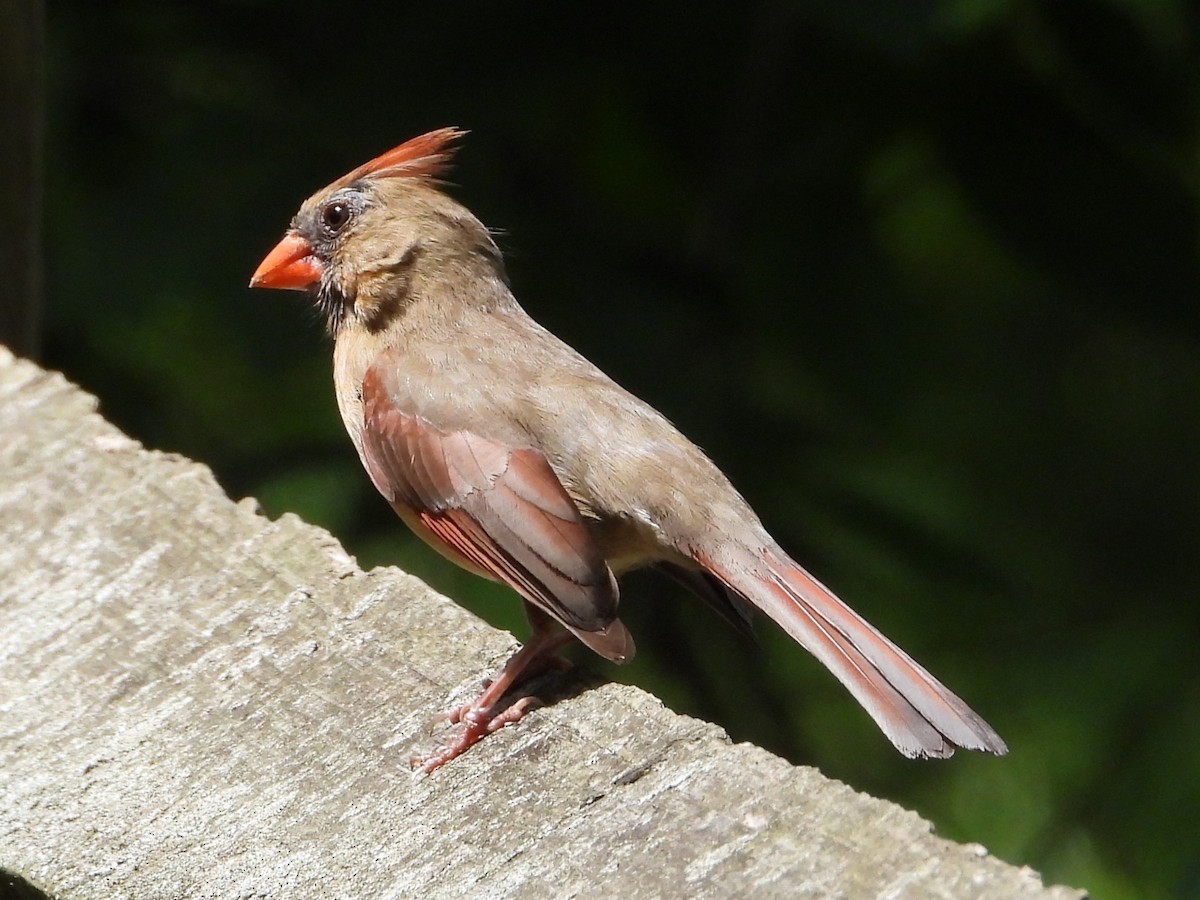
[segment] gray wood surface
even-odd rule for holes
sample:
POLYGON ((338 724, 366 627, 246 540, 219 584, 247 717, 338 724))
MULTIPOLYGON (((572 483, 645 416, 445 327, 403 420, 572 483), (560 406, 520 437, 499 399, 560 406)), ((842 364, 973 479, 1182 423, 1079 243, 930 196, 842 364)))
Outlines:
POLYGON ((569 696, 500 732, 431 777, 413 775, 406 764, 413 747, 429 747, 428 722, 451 696, 466 698, 515 643, 398 569, 362 572, 332 536, 289 515, 271 522, 250 501, 231 502, 204 465, 143 448, 103 420, 90 395, 0 349, 0 867, 66 898, 569 897, 1077 897, 1078 891, 1043 888, 1037 874, 936 837, 920 817, 747 745, 732 745, 717 727, 668 712, 656 699, 633 687, 575 685, 569 696))

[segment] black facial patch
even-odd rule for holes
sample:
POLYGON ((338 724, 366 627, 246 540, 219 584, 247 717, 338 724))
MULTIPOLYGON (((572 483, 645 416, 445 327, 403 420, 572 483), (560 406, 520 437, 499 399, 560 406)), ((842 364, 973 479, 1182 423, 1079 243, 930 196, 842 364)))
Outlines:
POLYGON ((348 312, 354 301, 353 297, 347 296, 333 280, 327 271, 320 284, 313 298, 318 311, 324 318, 327 330, 331 335, 336 335, 344 321, 348 312))

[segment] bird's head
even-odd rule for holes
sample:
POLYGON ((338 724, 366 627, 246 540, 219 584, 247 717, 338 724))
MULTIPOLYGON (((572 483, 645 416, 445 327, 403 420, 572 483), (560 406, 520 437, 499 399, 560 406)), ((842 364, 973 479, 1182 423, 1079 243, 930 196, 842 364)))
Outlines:
POLYGON ((461 270, 483 265, 490 275, 504 279, 499 253, 486 229, 468 210, 438 190, 438 176, 446 169, 453 152, 452 143, 465 132, 445 127, 411 139, 351 171, 308 198, 295 215, 286 234, 258 266, 249 286, 309 291, 333 334, 352 322, 373 331, 384 328, 407 304, 423 278, 444 274, 448 266, 461 270))

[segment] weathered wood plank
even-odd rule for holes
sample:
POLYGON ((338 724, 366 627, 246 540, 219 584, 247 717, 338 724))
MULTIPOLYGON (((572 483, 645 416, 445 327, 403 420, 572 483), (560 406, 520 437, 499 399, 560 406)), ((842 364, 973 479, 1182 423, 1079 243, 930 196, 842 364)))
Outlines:
POLYGON ((644 691, 613 685, 582 691, 501 732, 431 777, 413 776, 406 765, 410 750, 452 690, 466 695, 509 652, 514 642, 396 569, 361 572, 333 537, 290 516, 269 522, 250 501, 229 501, 205 467, 177 456, 145 450, 102 419, 91 396, 0 349, 0 866, 63 898, 775 896, 1067 898, 1079 892, 1043 888, 1036 874, 935 837, 921 818, 747 745, 732 745, 717 727, 671 713, 644 691))

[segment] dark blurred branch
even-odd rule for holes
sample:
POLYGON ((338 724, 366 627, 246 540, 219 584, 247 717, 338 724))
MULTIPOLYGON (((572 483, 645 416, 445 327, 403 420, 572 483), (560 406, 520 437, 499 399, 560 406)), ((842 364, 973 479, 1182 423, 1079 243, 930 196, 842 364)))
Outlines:
POLYGON ((7 235, 0 243, 0 341, 19 353, 33 358, 38 351, 42 284, 42 171, 44 8, 42 0, 7 0, 0 4, 0 218, 6 225, 7 235))

